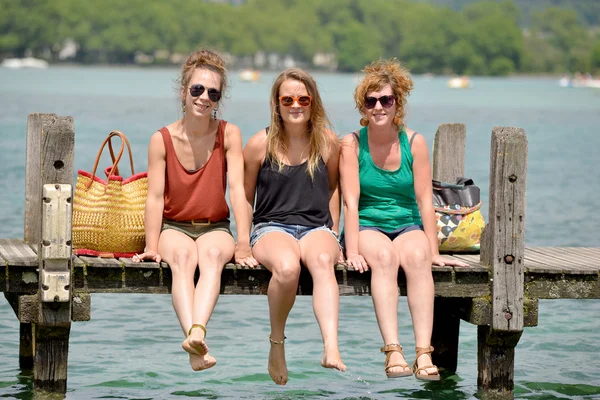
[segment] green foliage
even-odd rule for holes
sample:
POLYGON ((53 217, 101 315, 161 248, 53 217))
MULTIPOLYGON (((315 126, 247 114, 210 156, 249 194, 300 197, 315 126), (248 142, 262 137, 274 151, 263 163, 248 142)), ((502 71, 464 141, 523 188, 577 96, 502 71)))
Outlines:
POLYGON ((125 63, 148 62, 158 64, 177 62, 195 48, 207 48, 228 53, 242 66, 252 62, 258 51, 267 55, 290 56, 302 66, 311 67, 316 53, 332 55, 341 71, 357 71, 375 59, 397 57, 415 73, 428 72, 450 74, 506 75, 516 72, 585 72, 600 69, 600 45, 585 24, 598 23, 600 13, 599 2, 567 0, 504 0, 500 1, 442 0, 248 0, 240 4, 227 2, 174 0, 167 2, 159 0, 99 0, 92 2, 77 0, 0 0, 0 57, 30 54, 58 62, 58 53, 67 40, 74 40, 79 47, 74 61, 85 63, 125 63), (569 5, 571 9, 556 7, 551 5, 569 5), (528 29, 521 29, 526 20, 528 29))

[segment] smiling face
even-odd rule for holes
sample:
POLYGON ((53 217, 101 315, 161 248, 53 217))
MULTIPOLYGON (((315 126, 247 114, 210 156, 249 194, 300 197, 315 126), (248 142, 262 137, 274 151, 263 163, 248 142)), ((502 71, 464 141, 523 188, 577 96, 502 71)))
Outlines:
POLYGON ((203 68, 196 68, 190 78, 188 85, 181 90, 182 101, 185 105, 186 109, 186 114, 193 115, 199 117, 210 117, 212 111, 218 104, 218 102, 213 102, 209 97, 209 89, 214 89, 221 90, 221 76, 219 73, 203 68), (190 87, 200 84, 205 88, 203 92, 200 96, 194 97, 190 94, 190 87))
POLYGON ((279 111, 282 121, 286 124, 306 124, 309 122, 311 113, 311 105, 304 107, 299 104, 297 98, 303 96, 309 96, 306 86, 302 82, 291 79, 287 79, 279 86, 278 97, 279 111), (283 106, 279 100, 281 96, 289 96, 295 98, 292 105, 288 107, 283 106))
POLYGON ((385 103, 386 97, 379 99, 383 96, 388 96, 395 97, 391 85, 387 84, 377 91, 370 91, 366 93, 365 99, 370 97, 381 100, 378 100, 373 108, 368 108, 366 101, 362 111, 369 120, 369 124, 373 124, 375 126, 384 127, 389 125, 393 125, 393 120, 397 110, 397 103, 394 101, 390 107, 386 108, 383 105, 390 105, 385 103))

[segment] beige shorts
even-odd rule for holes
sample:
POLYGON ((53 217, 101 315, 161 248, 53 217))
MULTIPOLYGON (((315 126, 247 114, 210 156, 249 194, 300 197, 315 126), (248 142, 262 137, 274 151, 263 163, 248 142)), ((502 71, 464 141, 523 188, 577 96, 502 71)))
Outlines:
POLYGON ((207 233, 215 231, 221 231, 226 232, 233 237, 230 228, 230 222, 226 220, 215 222, 211 222, 209 221, 201 223, 197 223, 193 221, 176 221, 163 219, 161 230, 161 232, 165 230, 170 229, 183 233, 195 241, 201 236, 207 233))

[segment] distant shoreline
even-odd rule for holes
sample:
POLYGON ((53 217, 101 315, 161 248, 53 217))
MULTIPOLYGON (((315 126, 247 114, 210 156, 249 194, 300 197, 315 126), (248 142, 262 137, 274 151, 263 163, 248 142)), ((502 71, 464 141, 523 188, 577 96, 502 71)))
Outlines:
MULTIPOLYGON (((58 63, 54 64, 49 64, 48 69, 71 68, 78 68, 119 69, 136 69, 159 70, 179 70, 181 67, 175 64, 149 64, 145 65, 141 64, 94 64, 72 63, 58 63)), ((512 74, 499 76, 497 75, 466 75, 472 78, 554 78, 558 79, 565 75, 565 73, 516 73, 512 74)), ((302 68, 311 73, 348 75, 361 74, 361 71, 350 72, 344 71, 334 71, 314 68, 302 68)), ((451 78, 459 75, 455 74, 450 75, 429 73, 425 73, 413 74, 413 76, 420 77, 443 78, 451 78)), ((282 70, 270 69, 254 69, 261 73, 277 73, 282 70)), ((238 74, 248 68, 227 69, 230 74, 238 74)), ((32 68, 19 68, 23 70, 32 70, 32 68)), ((0 71, 12 68, 4 68, 0 67, 0 71)))

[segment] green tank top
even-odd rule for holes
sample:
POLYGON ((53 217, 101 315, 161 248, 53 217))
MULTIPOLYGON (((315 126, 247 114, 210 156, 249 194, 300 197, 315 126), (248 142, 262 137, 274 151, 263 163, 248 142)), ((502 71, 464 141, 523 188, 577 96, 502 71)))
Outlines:
POLYGON ((377 227, 387 231, 392 231, 410 225, 422 225, 420 214, 417 204, 414 188, 414 180, 412 168, 413 159, 408 138, 404 128, 398 133, 401 152, 401 160, 399 169, 392 171, 382 169, 375 165, 371 157, 368 142, 367 127, 363 127, 360 131, 358 160, 359 164, 360 194, 358 209, 359 215, 359 225, 377 227))

